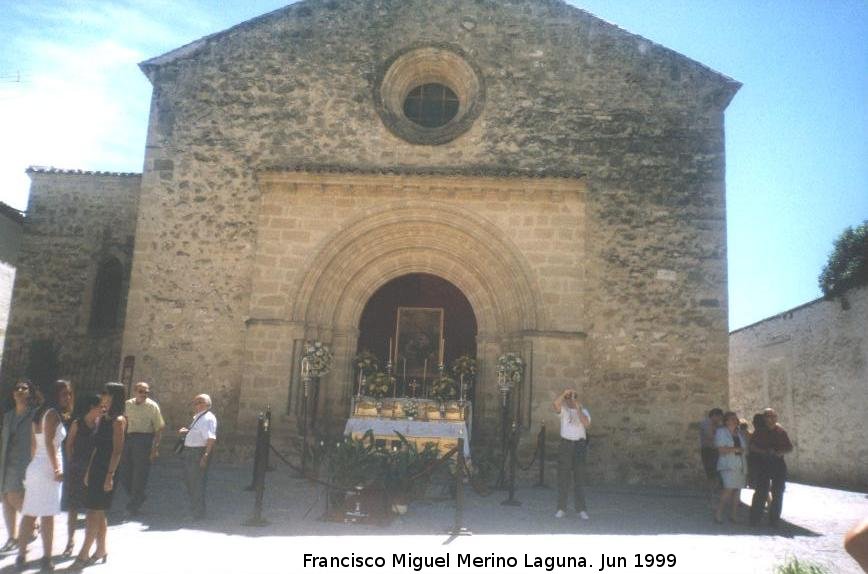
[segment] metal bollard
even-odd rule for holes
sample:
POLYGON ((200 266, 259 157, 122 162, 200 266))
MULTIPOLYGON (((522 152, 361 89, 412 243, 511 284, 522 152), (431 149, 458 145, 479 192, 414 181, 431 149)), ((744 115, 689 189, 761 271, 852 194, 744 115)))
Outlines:
POLYGON ((464 469, 465 465, 464 450, 464 445, 465 439, 459 436, 458 440, 456 458, 457 456, 456 480, 455 511, 453 528, 449 532, 450 538, 446 541, 447 545, 450 541, 459 536, 469 536, 473 533, 463 526, 464 498, 464 469))
POLYGON ((508 506, 520 506, 521 502, 514 499, 515 489, 515 480, 517 460, 518 428, 517 422, 513 421, 511 429, 509 452, 510 464, 509 462, 508 492, 508 499, 504 501, 500 504, 508 506))
POLYGON ((270 433, 270 424, 267 418, 261 414, 258 421, 257 444, 257 454, 254 461, 254 487, 255 497, 253 514, 251 518, 241 524, 245 526, 255 526, 259 527, 268 525, 269 523, 262 515, 265 481, 267 459, 266 454, 268 449, 266 442, 267 438, 270 433))
MULTIPOLYGON (((252 491, 255 489, 257 480, 257 462, 262 455, 263 444, 263 434, 264 430, 263 419, 263 415, 261 412, 258 418, 255 445, 253 467, 253 474, 250 485, 244 488, 245 491, 252 491)), ((267 449, 266 451, 266 457, 267 455, 267 449)))
POLYGON ((271 438, 271 431, 272 415, 270 405, 267 405, 265 413, 266 423, 266 436, 264 442, 265 457, 266 461, 265 464, 266 470, 270 472, 276 470, 274 466, 270 464, 271 438))
POLYGON ((539 464, 540 462, 539 471, 538 482, 534 485, 535 487, 548 488, 545 482, 546 446, 546 428, 543 422, 538 437, 538 446, 539 464))

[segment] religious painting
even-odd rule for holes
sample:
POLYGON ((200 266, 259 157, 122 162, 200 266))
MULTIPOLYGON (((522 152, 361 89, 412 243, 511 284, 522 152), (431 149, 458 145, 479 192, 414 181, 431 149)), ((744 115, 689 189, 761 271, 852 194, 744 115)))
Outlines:
POLYGON ((441 347, 443 335, 444 313, 442 308, 398 307, 397 314, 396 337, 397 345, 395 353, 396 357, 395 369, 397 374, 402 375, 405 368, 407 376, 422 376, 427 362, 427 375, 431 376, 435 372, 441 352, 441 347))

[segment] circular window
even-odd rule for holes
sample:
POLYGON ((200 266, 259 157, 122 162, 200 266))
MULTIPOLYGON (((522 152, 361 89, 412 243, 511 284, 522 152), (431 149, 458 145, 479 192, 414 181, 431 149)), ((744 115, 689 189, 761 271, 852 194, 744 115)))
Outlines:
POLYGON ((480 114, 484 100, 484 86, 478 69, 470 64, 460 50, 452 47, 439 45, 410 48, 398 53, 384 63, 379 72, 374 90, 374 97, 377 110, 386 127, 400 138, 413 144, 434 145, 447 143, 467 131, 480 114))
POLYGON ((437 83, 429 83, 417 87, 410 91, 404 101, 404 114, 408 119, 421 126, 428 128, 437 128, 445 125, 455 117, 459 108, 459 101, 457 95, 447 86, 437 83))

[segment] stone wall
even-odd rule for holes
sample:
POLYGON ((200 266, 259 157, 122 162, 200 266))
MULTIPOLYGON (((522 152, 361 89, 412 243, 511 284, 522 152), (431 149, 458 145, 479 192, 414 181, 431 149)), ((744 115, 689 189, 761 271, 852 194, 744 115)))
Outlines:
POLYGON ((51 169, 31 168, 28 172, 32 182, 28 210, 24 225, 4 355, 2 382, 5 388, 17 377, 29 374, 35 377, 62 377, 71 379, 77 389, 98 389, 106 381, 117 380, 128 278, 124 277, 117 323, 114 329, 94 332, 89 326, 94 284, 99 265, 111 257, 117 258, 128 276, 134 244, 136 207, 140 186, 140 175, 64 171, 51 169), (47 354, 31 357, 34 341, 47 354))
POLYGON ((5 204, 0 203, 0 364, 2 364, 2 353, 9 316, 15 273, 23 226, 23 216, 19 211, 5 204))
POLYGON ((868 409, 868 287, 850 289, 843 297, 829 301, 821 299, 730 333, 730 405, 747 418, 769 405, 776 409, 796 449, 786 458, 793 479, 828 485, 868 488, 866 469, 868 450, 864 434, 864 416, 868 409))
POLYGON ((262 403, 285 404, 296 340, 314 336, 332 341, 344 362, 352 351, 351 317, 375 288, 403 271, 429 269, 461 286, 478 315, 496 317, 480 330, 479 358, 489 367, 501 348, 533 349, 533 390, 524 394, 522 409, 556 432, 550 401, 568 382, 579 386, 595 416, 594 470, 600 479, 680 483, 700 476, 690 422, 726 398, 727 362, 723 111, 739 84, 683 57, 557 1, 471 2, 408 1, 310 1, 293 5, 141 64, 154 86, 124 353, 136 356, 140 376, 159 380, 171 397, 170 417, 182 418, 188 395, 201 389, 211 392, 228 434, 251 432, 249 418, 262 403), (373 96, 379 69, 398 52, 417 45, 445 45, 466 56, 481 73, 485 89, 484 107, 466 133, 443 145, 412 145, 396 136, 380 120, 373 96), (384 238, 397 237, 374 277, 341 275, 341 267, 327 267, 335 245, 351 245, 352 230, 365 229, 362 213, 381 220, 384 238), (389 236, 388 213, 404 210, 432 237, 448 218, 447 249, 418 245, 412 223, 389 236), (546 186, 560 179, 585 188, 580 215, 546 186), (316 294, 333 292, 324 277, 338 277, 346 286, 344 298, 318 298, 317 308, 303 306, 316 294), (475 256, 481 267, 463 271, 448 255, 451 248, 475 256), (275 173, 308 173, 307 181, 279 180, 275 173), (261 357, 278 375, 250 368, 261 357), (361 184, 339 176, 356 173, 371 177, 361 184), (541 195, 528 179, 542 176, 541 195), (500 248, 474 255, 476 245, 500 248), (507 272, 490 265, 493 260, 511 266, 507 272), (509 292, 503 300, 483 293, 509 292))

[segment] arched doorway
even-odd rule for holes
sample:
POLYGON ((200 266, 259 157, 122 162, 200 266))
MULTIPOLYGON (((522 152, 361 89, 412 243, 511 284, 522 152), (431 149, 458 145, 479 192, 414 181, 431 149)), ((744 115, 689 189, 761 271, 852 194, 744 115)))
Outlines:
MULTIPOLYGON (((417 389, 408 389, 406 385, 413 374, 418 379, 418 366, 410 357, 409 374, 407 359, 410 351, 399 346, 399 308, 403 317, 412 317, 413 312, 426 312, 435 316, 442 315, 442 332, 438 335, 444 339, 444 362, 448 368, 455 359, 465 354, 476 358, 478 332, 476 319, 472 306, 461 290, 450 282, 438 276, 425 273, 412 273, 392 279, 379 288, 367 301, 360 318, 357 351, 369 350, 377 356, 382 366, 386 364, 389 340, 393 339, 398 348, 395 354, 398 358, 394 370, 401 394, 412 395, 417 389)), ((436 371, 437 355, 424 352, 421 357, 429 357, 427 375, 432 378, 436 371)), ((432 341, 431 350, 440 346, 432 341)), ((405 341, 406 337, 402 336, 400 341, 405 341)))

